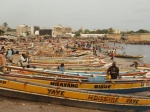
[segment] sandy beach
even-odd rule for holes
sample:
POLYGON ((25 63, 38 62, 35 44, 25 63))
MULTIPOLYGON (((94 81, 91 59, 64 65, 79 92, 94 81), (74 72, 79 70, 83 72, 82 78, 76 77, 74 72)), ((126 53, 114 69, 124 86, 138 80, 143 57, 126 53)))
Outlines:
POLYGON ((85 109, 73 107, 65 106, 54 104, 46 103, 36 102, 28 101, 24 100, 16 99, 5 97, 0 96, 0 112, 109 112, 107 111, 95 110, 89 109, 85 109))

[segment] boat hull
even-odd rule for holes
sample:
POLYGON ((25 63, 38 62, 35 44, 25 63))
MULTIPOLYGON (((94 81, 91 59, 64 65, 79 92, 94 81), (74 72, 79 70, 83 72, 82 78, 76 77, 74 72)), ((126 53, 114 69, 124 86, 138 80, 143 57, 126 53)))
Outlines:
POLYGON ((6 78, 14 79, 19 81, 23 81, 39 83, 40 84, 56 86, 61 87, 65 87, 74 89, 74 88, 78 89, 82 89, 90 91, 103 92, 112 93, 116 93, 123 94, 132 93, 148 91, 150 90, 150 85, 149 81, 126 82, 115 82, 117 83, 110 82, 112 81, 102 83, 98 82, 87 82, 71 81, 70 79, 68 80, 50 79, 47 77, 41 77, 33 76, 35 77, 21 75, 5 74, 6 75, 2 75, 6 78))
POLYGON ((57 104, 68 106, 83 108, 95 109, 102 110, 112 111, 123 112, 133 111, 136 112, 148 112, 150 108, 148 107, 150 106, 130 106, 122 105, 106 104, 102 104, 93 102, 89 102, 77 100, 66 99, 62 99, 55 97, 50 97, 42 95, 29 93, 30 92, 23 92, 10 89, 0 88, 0 95, 10 97, 22 99, 27 100, 39 102, 43 102, 57 104))

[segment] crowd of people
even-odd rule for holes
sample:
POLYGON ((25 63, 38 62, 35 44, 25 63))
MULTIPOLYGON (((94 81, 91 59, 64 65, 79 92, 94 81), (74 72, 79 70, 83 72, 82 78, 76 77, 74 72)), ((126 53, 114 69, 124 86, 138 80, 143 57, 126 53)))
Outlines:
MULTIPOLYGON (((25 67, 29 68, 30 66, 30 57, 28 52, 22 53, 12 47, 8 48, 9 47, 5 48, 5 46, 1 46, 0 51, 0 70, 2 73, 3 68, 6 64, 6 62, 10 64, 11 65, 19 66, 21 67, 25 67)), ((92 53, 93 51, 93 56, 97 56, 98 53, 101 53, 102 49, 103 48, 107 48, 107 45, 104 43, 100 45, 100 41, 98 40, 93 40, 89 41, 83 40, 80 41, 76 40, 70 40, 72 41, 67 41, 65 46, 67 51, 69 49, 72 44, 74 48, 72 52, 76 52, 77 49, 75 48, 90 49, 92 53)), ((116 65, 116 62, 114 62, 114 58, 116 53, 116 49, 113 49, 108 53, 111 58, 110 59, 112 62, 112 66, 108 68, 107 74, 113 79, 115 79, 119 78, 119 69, 116 65)), ((30 42, 25 42, 28 44, 25 44, 26 48, 26 50, 29 49, 33 51, 34 49, 35 43, 33 42, 38 42, 42 45, 41 46, 45 44, 45 46, 49 44, 54 45, 55 47, 55 42, 53 41, 57 41, 58 44, 61 40, 59 39, 55 39, 57 40, 52 39, 46 40, 46 42, 44 42, 45 40, 42 38, 38 40, 30 40, 30 42)), ((62 53, 62 55, 65 51, 63 47, 58 45, 56 50, 54 46, 53 49, 52 53, 62 53)), ((63 63, 61 63, 59 67, 58 65, 58 71, 60 71, 64 72, 65 70, 65 64, 63 63)), ((138 67, 138 63, 136 60, 134 63, 130 65, 130 67, 134 66, 136 68, 138 67)), ((17 42, 18 46, 20 44, 18 40, 17 42)))
POLYGON ((7 51, 3 45, 0 50, 0 72, 4 71, 3 70, 3 68, 6 64, 13 65, 23 67, 27 67, 28 64, 29 66, 29 57, 30 59, 29 53, 19 53, 19 51, 17 50, 12 49, 14 48, 8 48, 7 51))

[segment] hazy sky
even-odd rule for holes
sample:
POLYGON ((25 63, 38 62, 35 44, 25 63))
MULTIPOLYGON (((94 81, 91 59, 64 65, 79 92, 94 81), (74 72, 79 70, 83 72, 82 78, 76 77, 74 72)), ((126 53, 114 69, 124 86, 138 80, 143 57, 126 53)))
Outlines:
POLYGON ((145 29, 150 30, 150 0, 0 0, 0 25, 2 25, 6 21, 11 28, 16 28, 17 25, 24 24, 31 26, 35 25, 43 27, 47 27, 51 28, 56 25, 60 24, 64 26, 69 26, 75 29, 79 29, 81 27, 89 29, 106 29, 111 27, 114 28, 118 28, 122 30, 127 30, 125 29, 132 30, 145 29))

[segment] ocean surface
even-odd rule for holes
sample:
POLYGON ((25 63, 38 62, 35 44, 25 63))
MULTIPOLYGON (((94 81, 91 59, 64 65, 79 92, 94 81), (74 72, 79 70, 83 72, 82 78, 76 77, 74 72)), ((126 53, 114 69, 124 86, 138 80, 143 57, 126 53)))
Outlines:
POLYGON ((119 47, 120 45, 120 49, 117 49, 117 54, 123 54, 124 51, 127 55, 135 55, 133 56, 139 55, 143 55, 144 57, 145 58, 140 58, 139 61, 141 61, 145 63, 150 64, 150 45, 137 45, 129 44, 119 43, 115 43, 115 46, 114 43, 108 43, 105 45, 108 45, 112 47, 119 47))

